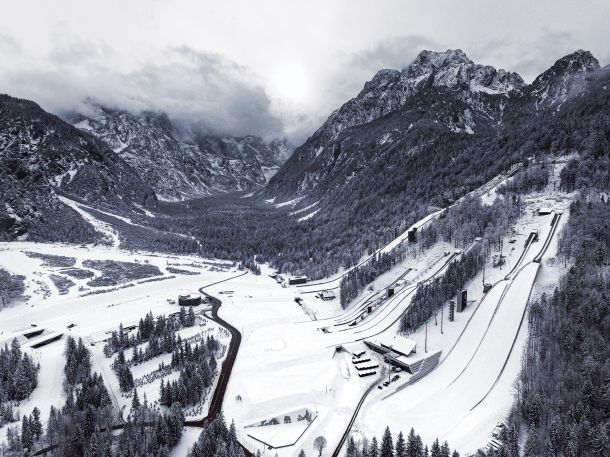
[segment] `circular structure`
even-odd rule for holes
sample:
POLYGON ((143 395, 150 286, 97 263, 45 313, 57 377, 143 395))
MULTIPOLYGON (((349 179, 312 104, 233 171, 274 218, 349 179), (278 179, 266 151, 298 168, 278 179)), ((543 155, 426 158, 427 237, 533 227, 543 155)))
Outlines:
POLYGON ((178 296, 178 304, 181 306, 197 306, 201 304, 202 302, 202 298, 200 294, 195 293, 191 293, 189 294, 182 294, 178 296))

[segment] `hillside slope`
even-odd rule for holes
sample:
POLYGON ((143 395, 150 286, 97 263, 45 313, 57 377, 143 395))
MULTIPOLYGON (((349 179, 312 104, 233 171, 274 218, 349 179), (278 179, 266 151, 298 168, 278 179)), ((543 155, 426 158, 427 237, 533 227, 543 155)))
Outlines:
MULTIPOLYGON (((576 152, 588 148, 607 127, 600 128, 605 110, 584 110, 581 102, 597 106, 595 100, 603 98, 608 74, 588 51, 578 51, 560 59, 530 85, 517 84, 521 79, 513 75, 511 84, 497 85, 492 78, 477 82, 475 68, 465 61, 459 51, 440 54, 434 61, 442 62, 421 80, 428 81, 401 101, 400 107, 363 123, 359 114, 350 122, 339 121, 339 113, 362 113, 361 108, 384 106, 399 85, 396 73, 390 73, 393 84, 378 74, 355 99, 347 103, 296 151, 260 194, 263 199, 275 198, 274 203, 298 200, 291 207, 305 234, 305 252, 300 252, 296 241, 286 248, 281 259, 286 268, 297 269, 291 259, 300 259, 296 264, 319 276, 355 262, 364 254, 388 242, 397 230, 402 230, 435 208, 445 207, 493 177, 527 158, 576 152), (303 259, 319 259, 314 268, 303 259), (329 260, 319 261, 322 252, 329 260)), ((422 52, 415 62, 419 62, 430 53, 422 52)), ((399 74, 412 74, 409 66, 399 74)))
POLYGON ((267 143, 257 136, 231 137, 221 137, 197 135, 190 141, 180 140, 169 117, 162 112, 144 112, 136 114, 93 105, 93 115, 68 114, 67 118, 77 127, 93 134, 105 142, 128 163, 137 170, 143 178, 156 192, 159 198, 166 200, 183 200, 223 192, 249 189, 263 186, 284 161, 289 153, 289 147, 285 140, 275 140, 267 143))
POLYGON ((497 136, 536 116, 538 112, 557 107, 570 97, 577 95, 585 86, 587 76, 599 68, 599 63, 590 53, 580 50, 559 60, 528 87, 519 75, 474 63, 460 50, 450 50, 443 52, 422 51, 412 63, 402 70, 380 70, 359 94, 331 115, 328 119, 291 157, 271 180, 264 191, 264 196, 285 199, 306 196, 318 199, 324 197, 331 198, 345 186, 353 187, 352 181, 369 183, 386 181, 392 168, 381 174, 371 169, 378 161, 394 167, 396 163, 425 152, 428 160, 435 161, 437 156, 429 147, 450 137, 459 144, 497 136))
POLYGON ((0 239, 12 239, 25 236, 31 239, 57 240, 78 242, 95 238, 94 230, 72 210, 63 205, 57 198, 57 194, 64 194, 88 202, 117 209, 157 208, 157 199, 154 192, 135 171, 103 142, 91 135, 83 132, 44 110, 33 102, 0 94, 0 239))

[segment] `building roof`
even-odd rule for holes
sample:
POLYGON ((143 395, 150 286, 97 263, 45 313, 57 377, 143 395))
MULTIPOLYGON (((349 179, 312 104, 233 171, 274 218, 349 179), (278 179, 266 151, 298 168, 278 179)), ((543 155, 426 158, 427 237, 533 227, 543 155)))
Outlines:
POLYGON ((393 336, 389 335, 381 335, 377 340, 372 342, 399 354, 407 356, 412 353, 415 349, 417 344, 414 340, 398 335, 393 336))
POLYGON ((179 299, 196 299, 201 298, 201 295, 196 293, 191 293, 187 294, 183 294, 179 295, 179 299))

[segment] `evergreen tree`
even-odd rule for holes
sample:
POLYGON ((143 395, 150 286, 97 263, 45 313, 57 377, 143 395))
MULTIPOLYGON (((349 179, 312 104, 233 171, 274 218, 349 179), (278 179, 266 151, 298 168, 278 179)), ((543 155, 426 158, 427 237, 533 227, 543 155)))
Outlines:
POLYGON ((395 447, 395 456, 398 457, 407 457, 407 449, 405 441, 403 435, 402 431, 398 434, 395 447))
POLYGON ((382 439, 380 453, 380 457, 394 457, 394 452, 393 439, 389 427, 386 426, 382 439))
POLYGON ((369 449, 369 457, 380 457, 379 454, 379 450, 378 443, 376 437, 373 437, 370 444, 369 449))
POLYGON ((414 428, 411 428, 410 432, 407 439, 407 453, 408 457, 419 457, 421 452, 421 445, 418 441, 419 436, 415 434, 414 428))
POLYGON ((33 436, 30 421, 30 419, 24 415, 22 419, 21 437, 21 441, 22 447, 28 451, 32 449, 33 443, 33 436))
POLYGON ((33 408, 32 414, 31 427, 31 431, 36 440, 37 440, 41 437, 42 433, 42 424, 40 420, 40 410, 36 407, 33 408))
POLYGON ((141 405, 140 402, 137 390, 135 387, 133 390, 132 397, 131 410, 134 412, 136 412, 141 405))
POLYGON ((346 456, 347 457, 356 457, 358 452, 357 449, 356 444, 353 437, 351 436, 350 436, 347 447, 346 456))
POLYGON ((440 444, 438 438, 436 438, 431 447, 430 452, 431 450, 430 456, 433 457, 441 457, 441 453, 440 444))

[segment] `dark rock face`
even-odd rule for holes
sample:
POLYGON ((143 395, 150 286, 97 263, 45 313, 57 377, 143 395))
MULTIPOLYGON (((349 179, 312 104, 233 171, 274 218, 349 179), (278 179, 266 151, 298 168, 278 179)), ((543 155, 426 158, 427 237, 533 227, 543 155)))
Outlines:
POLYGON ((4 229, 0 235, 4 239, 25 235, 34 226, 46 223, 45 233, 55 231, 59 237, 62 232, 69 241, 70 237, 66 232, 74 222, 72 230, 75 239, 80 239, 79 231, 85 238, 94 233, 56 198, 57 193, 67 194, 90 203, 125 209, 143 207, 154 209, 158 203, 155 193, 139 176, 134 169, 125 162, 104 143, 93 136, 77 129, 55 116, 46 112, 33 102, 0 94, 0 196, 0 216, 4 229), (65 223, 62 229, 62 218, 65 223))
MULTIPOLYGON (((271 180, 262 193, 266 198, 275 197, 279 200, 307 196, 318 199, 329 195, 367 171, 367 166, 374 161, 392 163, 391 154, 401 151, 400 156, 415 154, 447 133, 474 136, 497 135, 517 118, 536 116, 540 110, 559 107, 565 100, 583 90, 587 76, 599 68, 599 63, 589 52, 578 51, 559 60, 530 85, 526 85, 518 74, 474 63, 460 50, 448 50, 444 52, 422 51, 412 63, 402 70, 381 70, 366 84, 361 92, 334 112, 327 120, 305 143, 299 147, 271 180)), ((383 179, 379 176, 370 176, 365 179, 383 179)))
POLYGON ((598 60, 588 51, 579 50, 560 59, 550 68, 537 77, 528 89, 536 101, 536 107, 546 109, 552 107, 556 108, 567 100, 568 98, 579 95, 585 89, 587 76, 600 68, 598 60))
POLYGON ((95 106, 93 115, 87 117, 75 115, 69 116, 75 126, 93 134, 105 142, 122 158, 138 171, 143 178, 156 192, 160 199, 179 200, 198 197, 220 192, 250 189, 264 185, 290 153, 287 141, 274 140, 268 143, 256 136, 230 137, 196 136, 190 141, 180 141, 167 114, 155 112, 145 112, 137 114, 95 106))

